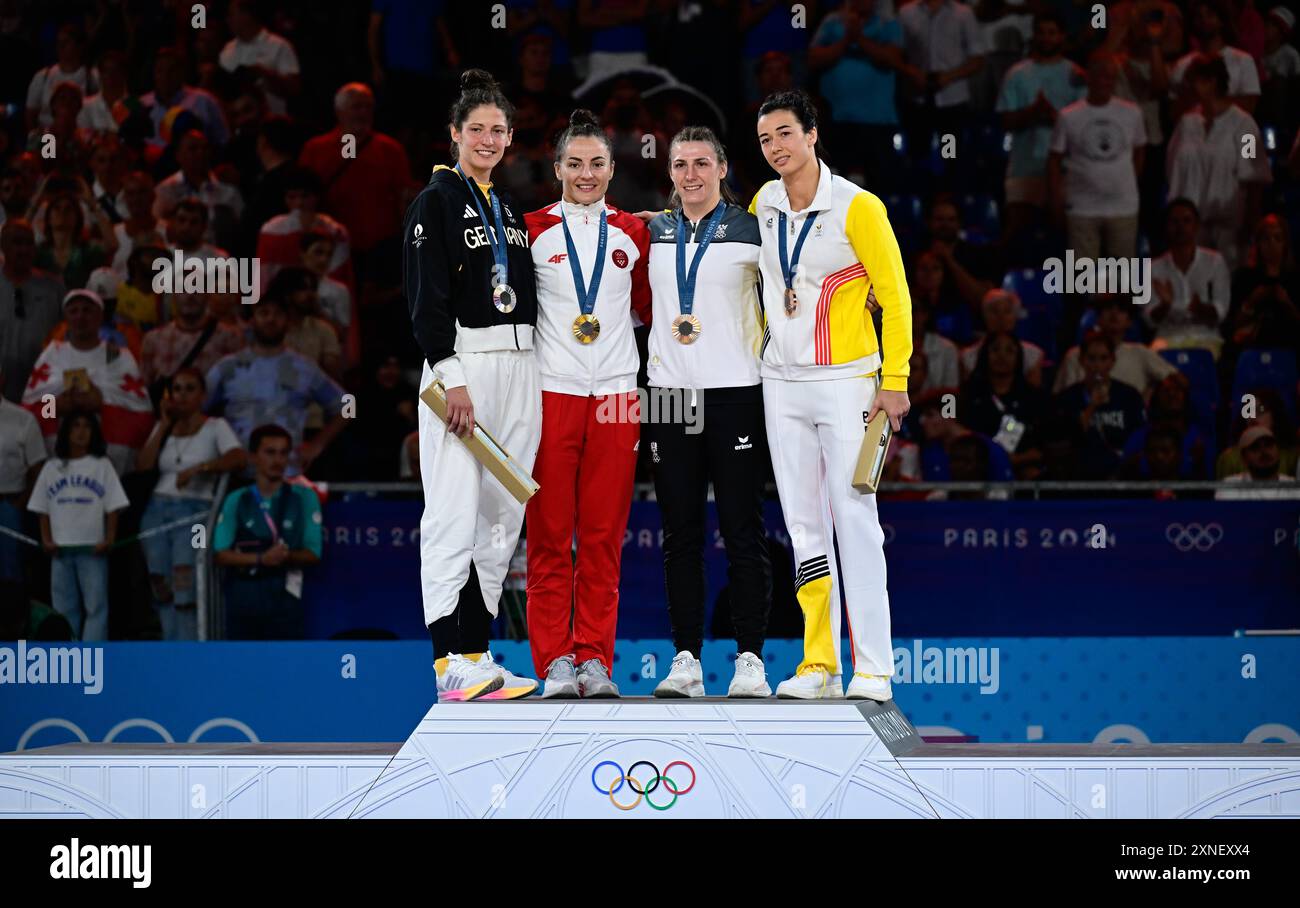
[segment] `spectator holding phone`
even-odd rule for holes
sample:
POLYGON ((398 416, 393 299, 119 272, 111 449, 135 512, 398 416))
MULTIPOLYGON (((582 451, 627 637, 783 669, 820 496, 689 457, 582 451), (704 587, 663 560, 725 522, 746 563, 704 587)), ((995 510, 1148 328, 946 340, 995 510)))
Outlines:
MULTIPOLYGON (((202 371, 187 365, 170 378, 168 390, 162 402, 160 420, 139 454, 138 467, 143 470, 157 470, 159 475, 141 522, 141 531, 149 531, 206 510, 213 500, 217 476, 242 470, 248 458, 232 429, 223 418, 206 416, 201 409, 207 391, 202 371)), ((166 640, 197 640, 194 576, 196 550, 193 544, 191 525, 185 524, 143 539, 153 597, 166 640)))
POLYGON ((1101 331, 1093 331, 1080 346, 1080 359, 1085 378, 1065 389, 1059 397, 1058 408, 1063 429, 1072 442, 1072 448, 1078 455, 1077 478, 1091 480, 1111 478, 1120 466, 1122 453, 1130 435, 1146 422, 1142 396, 1136 389, 1110 377, 1115 364, 1115 342, 1101 331))

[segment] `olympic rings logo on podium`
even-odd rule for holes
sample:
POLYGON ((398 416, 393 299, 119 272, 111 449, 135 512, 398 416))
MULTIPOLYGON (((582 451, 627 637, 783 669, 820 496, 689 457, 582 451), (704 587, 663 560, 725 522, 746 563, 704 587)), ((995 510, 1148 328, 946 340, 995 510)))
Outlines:
POLYGON ((661 773, 656 765, 647 760, 641 760, 632 764, 625 773, 620 765, 613 761, 607 760, 599 763, 592 769, 591 778, 593 786, 599 794, 608 796, 612 804, 617 808, 624 811, 635 809, 643 801, 653 809, 663 811, 675 805, 679 797, 691 791, 696 783, 696 772, 690 764, 680 760, 669 763, 661 773), (677 784, 668 774, 675 767, 683 767, 691 773, 691 783, 680 789, 677 784), (602 788, 596 780, 596 773, 605 765, 617 770, 617 775, 609 784, 609 788, 602 788), (650 796, 662 784, 673 798, 661 804, 654 802, 650 796), (647 784, 643 785, 633 774, 636 769, 643 766, 648 767, 654 774, 647 784), (626 784, 635 795, 635 800, 625 803, 618 800, 615 795, 626 784))

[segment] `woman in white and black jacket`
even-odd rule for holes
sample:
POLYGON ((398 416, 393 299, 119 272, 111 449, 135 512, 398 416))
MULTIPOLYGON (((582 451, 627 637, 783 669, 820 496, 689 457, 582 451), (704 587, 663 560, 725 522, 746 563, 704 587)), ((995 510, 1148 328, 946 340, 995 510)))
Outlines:
POLYGON ((420 470, 426 504, 420 524, 421 582, 424 616, 433 642, 439 701, 525 697, 537 687, 533 680, 516 677, 493 661, 489 648, 490 625, 497 612, 503 584, 522 524, 524 509, 452 434, 469 436, 478 420, 525 469, 532 469, 541 431, 539 376, 532 347, 537 308, 534 273, 523 211, 490 182, 492 173, 511 141, 513 108, 489 73, 470 69, 461 78, 462 93, 451 110, 450 129, 456 166, 439 165, 406 214, 403 237, 404 281, 414 332, 425 358, 421 390, 438 380, 446 389, 448 418, 446 426, 425 405, 419 408, 420 470))
POLYGON ((707 487, 711 481, 728 561, 729 594, 737 643, 734 675, 727 694, 733 697, 765 697, 771 694, 761 657, 771 602, 771 574, 762 515, 764 486, 769 470, 758 354, 764 331, 758 289, 760 235, 756 218, 739 205, 724 182, 728 167, 725 151, 711 129, 687 126, 672 139, 669 152, 674 208, 651 220, 650 279, 653 302, 648 368, 650 413, 645 426, 662 523, 668 603, 676 654, 669 675, 654 690, 657 697, 703 697, 701 654, 704 628, 706 585, 704 557, 707 487))

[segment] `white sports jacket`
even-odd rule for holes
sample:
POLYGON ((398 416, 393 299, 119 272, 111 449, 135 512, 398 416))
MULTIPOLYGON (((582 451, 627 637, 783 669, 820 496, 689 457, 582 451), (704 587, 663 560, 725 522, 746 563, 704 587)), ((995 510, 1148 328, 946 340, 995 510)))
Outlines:
MULTIPOLYGON (((677 211, 662 213, 649 224, 651 238, 649 276, 653 299, 653 324, 648 343, 648 380, 652 386, 674 388, 712 388, 752 386, 760 383, 758 352, 762 334, 762 311, 758 288, 759 233, 756 219, 742 208, 728 204, 716 234, 698 265, 693 311, 701 323, 700 338, 687 346, 672 337, 671 322, 681 313, 676 267, 677 211)), ((695 225, 688 223, 685 262, 688 271, 697 249, 697 235, 708 218, 695 225)))
POLYGON ((651 306, 647 273, 649 232, 638 218, 607 205, 603 199, 586 207, 562 201, 526 215, 537 285, 538 311, 535 346, 543 390, 581 396, 597 396, 635 391, 639 361, 632 327, 651 322, 651 306), (600 335, 590 344, 579 343, 573 335, 572 324, 581 311, 560 216, 561 204, 580 261, 585 284, 590 288, 599 236, 599 215, 602 208, 606 213, 608 232, 605 265, 593 312, 600 325, 600 335))
POLYGON ((792 212, 784 185, 779 179, 765 184, 755 196, 749 210, 756 215, 762 240, 761 256, 762 292, 766 323, 761 356, 763 377, 797 380, 821 380, 882 372, 882 389, 906 391, 912 345, 911 305, 902 258, 883 204, 875 195, 830 172, 825 162, 820 162, 820 176, 816 195, 806 211, 792 212), (800 303, 794 315, 787 318, 783 304, 785 289, 778 248, 779 212, 787 214, 787 247, 790 257, 808 214, 819 212, 802 250, 793 285, 800 303), (883 359, 867 301, 869 288, 882 309, 883 359))

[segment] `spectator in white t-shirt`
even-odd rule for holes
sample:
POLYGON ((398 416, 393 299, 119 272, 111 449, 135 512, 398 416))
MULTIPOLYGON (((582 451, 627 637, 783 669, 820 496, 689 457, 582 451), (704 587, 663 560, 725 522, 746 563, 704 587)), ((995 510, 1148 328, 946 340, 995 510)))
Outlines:
MULTIPOLYGON (((1245 485, 1258 482, 1295 482, 1295 477, 1280 473, 1279 447, 1273 432, 1265 426, 1252 426, 1243 432, 1238 444, 1247 470, 1225 477, 1223 482, 1245 485)), ((1220 489, 1215 496, 1218 500, 1230 500, 1284 498, 1300 498, 1300 490, 1294 491, 1283 489, 1254 489, 1241 487, 1220 489)))
POLYGON ((51 557, 51 605, 69 620, 75 636, 84 641, 104 641, 108 635, 108 561, 106 556, 116 539, 118 513, 130 504, 112 464, 105 455, 105 443, 95 415, 76 412, 62 419, 53 457, 46 461, 39 475, 28 504, 28 509, 40 515, 41 538, 44 549, 51 557))
POLYGON ((1233 19, 1225 5, 1217 0, 1200 0, 1194 7, 1190 20, 1191 30, 1199 42, 1199 50, 1190 52, 1178 60, 1171 73, 1171 93, 1175 101, 1174 112, 1175 118, 1197 103, 1193 90, 1187 79, 1188 71, 1199 53, 1222 58, 1228 75, 1226 94, 1235 103, 1252 114, 1260 94, 1259 72, 1255 61, 1251 54, 1230 45, 1225 28, 1233 19))
MULTIPOLYGON (((1155 384, 1177 371, 1176 367, 1144 344, 1125 340, 1132 322, 1132 303, 1130 297, 1117 294, 1101 297, 1096 303, 1096 328, 1114 342, 1116 362, 1111 372, 1113 378, 1137 389, 1148 401, 1155 384)), ((1085 374, 1080 359, 1080 348, 1076 346, 1068 350, 1062 360, 1053 385, 1053 393, 1058 394, 1071 385, 1083 380, 1085 374)))
MULTIPOLYGON (((40 428, 34 416, 22 407, 0 396, 0 526, 17 532, 22 530, 22 513, 25 509, 30 488, 47 454, 40 428)), ((0 581, 22 581, 22 573, 18 542, 12 537, 0 534, 0 581)), ((3 388, 4 373, 0 372, 0 395, 3 388)))
POLYGON ((1054 221, 1066 227, 1069 244, 1077 258, 1132 257, 1136 251, 1139 204, 1138 179, 1147 142, 1143 114, 1136 104, 1114 97, 1119 67, 1115 55, 1096 51, 1088 63, 1086 97, 1064 108, 1057 118, 1050 145, 1048 171, 1054 221))
MULTIPOLYGON (((1020 298, 1016 293, 1002 288, 993 288, 986 293, 981 304, 984 334, 980 339, 962 349, 960 355, 961 376, 964 381, 974 371, 985 337, 998 333, 1016 334, 1020 319, 1024 317, 1020 298)), ((1028 341, 1021 340, 1023 373, 1030 385, 1036 388, 1041 385, 1044 352, 1042 348, 1028 341)))
POLYGON ((252 71, 257 77, 258 84, 264 91, 269 112, 283 116, 287 111, 287 99, 296 96, 302 87, 298 60, 293 47, 287 40, 267 29, 253 0, 232 0, 228 14, 228 23, 234 36, 221 50, 219 60, 221 67, 228 72, 234 72, 241 67, 252 71))
POLYGON ((26 103, 27 131, 50 125, 53 119, 50 103, 55 89, 64 82, 69 82, 80 88, 83 98, 99 91, 98 77, 94 70, 86 66, 84 59, 85 41, 81 31, 76 25, 64 25, 58 31, 56 39, 56 50, 57 62, 40 70, 33 76, 28 88, 26 103))
POLYGON ((959 354, 957 345, 934 330, 932 307, 929 302, 919 298, 914 299, 912 308, 913 350, 923 355, 925 363, 925 376, 915 390, 919 392, 941 387, 955 388, 960 384, 959 365, 959 354))
POLYGON ((1200 218, 1200 242, 1220 252, 1232 268, 1240 259, 1239 251, 1248 241, 1248 231, 1259 218, 1263 187, 1273 180, 1260 130, 1251 115, 1233 103, 1225 93, 1228 75, 1222 59, 1202 54, 1189 68, 1187 78, 1200 104, 1178 120, 1167 150, 1167 172, 1170 198, 1187 198, 1196 205, 1200 218))
POLYGON ((1270 10, 1265 20, 1265 56, 1261 59, 1266 81, 1276 78, 1287 79, 1300 75, 1300 53, 1293 44, 1289 43, 1295 27, 1295 14, 1285 6, 1277 6, 1270 10))
MULTIPOLYGON (((228 423, 223 418, 206 416, 200 409, 207 395, 203 373, 193 367, 185 367, 172 376, 167 394, 163 399, 159 423, 139 454, 140 469, 157 469, 160 475, 140 524, 143 533, 206 512, 212 502, 219 475, 244 470, 248 456, 228 423)), ((154 600, 166 640, 197 640, 195 582, 196 551, 192 541, 192 522, 186 522, 143 540, 154 600)))
POLYGON ((86 96, 77 120, 77 125, 92 132, 117 134, 120 125, 130 113, 129 103, 131 99, 128 81, 127 58, 121 50, 108 50, 100 58, 98 72, 100 83, 100 91, 86 96))
POLYGON ((1199 348, 1209 350, 1217 359, 1224 343, 1219 328, 1229 309, 1231 294, 1231 275, 1224 258, 1217 251, 1198 245, 1199 215, 1196 206, 1184 197, 1170 202, 1166 210, 1166 236, 1169 246, 1168 251, 1153 262, 1151 276, 1153 297, 1145 312, 1148 323, 1155 329, 1154 349, 1175 348, 1199 348))

